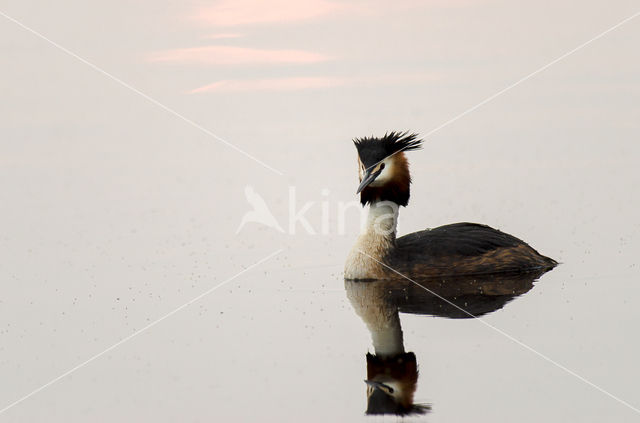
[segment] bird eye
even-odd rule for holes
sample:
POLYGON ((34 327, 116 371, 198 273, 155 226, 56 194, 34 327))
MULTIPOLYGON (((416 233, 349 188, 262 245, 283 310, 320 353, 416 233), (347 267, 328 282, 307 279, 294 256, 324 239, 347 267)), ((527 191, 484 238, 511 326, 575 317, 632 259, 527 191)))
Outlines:
POLYGON ((382 163, 380 166, 379 170, 382 171, 385 167, 385 163, 382 163))

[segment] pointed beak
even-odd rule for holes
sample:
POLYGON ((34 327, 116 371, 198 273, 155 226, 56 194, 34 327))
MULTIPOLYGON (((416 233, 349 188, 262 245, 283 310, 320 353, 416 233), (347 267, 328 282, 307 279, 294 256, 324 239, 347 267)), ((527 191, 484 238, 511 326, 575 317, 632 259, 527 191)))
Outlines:
POLYGON ((372 182, 373 182, 380 173, 381 171, 374 172, 370 169, 366 171, 360 184, 358 187, 356 194, 358 194, 366 187, 372 182))
POLYGON ((375 381, 369 380, 364 380, 365 383, 370 386, 377 389, 382 390, 386 390, 390 392, 393 392, 393 388, 383 383, 375 381))

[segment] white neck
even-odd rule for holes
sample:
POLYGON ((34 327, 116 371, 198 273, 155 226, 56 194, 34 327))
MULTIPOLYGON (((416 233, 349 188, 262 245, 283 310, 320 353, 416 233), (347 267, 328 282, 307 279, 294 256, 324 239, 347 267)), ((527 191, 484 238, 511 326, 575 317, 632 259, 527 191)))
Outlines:
POLYGON ((396 230, 398 217, 399 207, 396 203, 389 201, 373 202, 369 207, 366 224, 363 231, 363 234, 372 234, 381 237, 395 239, 396 230))
POLYGON ((387 253, 395 245, 395 240, 399 206, 395 203, 388 201, 383 201, 370 204, 367 221, 348 257, 345 267, 345 278, 350 279, 357 279, 382 278, 387 270, 377 262, 384 260, 387 253))
POLYGON ((345 286, 347 295, 355 311, 363 320, 370 332, 376 356, 377 355, 389 356, 404 353, 403 334, 397 308, 387 299, 387 286, 379 282, 362 282, 346 281, 345 286))
POLYGON ((403 334, 399 317, 397 310, 393 315, 388 315, 383 319, 365 322, 371 334, 375 355, 390 356, 405 352, 403 342, 403 334))

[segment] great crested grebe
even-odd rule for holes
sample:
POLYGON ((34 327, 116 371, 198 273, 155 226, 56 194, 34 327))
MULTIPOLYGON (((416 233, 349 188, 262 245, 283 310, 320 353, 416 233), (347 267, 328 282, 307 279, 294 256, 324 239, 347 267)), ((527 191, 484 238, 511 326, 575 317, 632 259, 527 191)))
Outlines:
POLYGON ((421 148, 422 142, 416 134, 390 132, 379 138, 367 137, 354 140, 358 155, 360 185, 357 190, 363 206, 369 205, 367 224, 348 256, 345 268, 345 279, 364 280, 430 277, 447 274, 463 275, 508 272, 523 272, 554 268, 557 262, 540 254, 522 240, 485 225, 470 223, 456 223, 409 234, 396 239, 396 230, 399 206, 406 206, 409 200, 411 179, 408 162, 403 152, 421 148))

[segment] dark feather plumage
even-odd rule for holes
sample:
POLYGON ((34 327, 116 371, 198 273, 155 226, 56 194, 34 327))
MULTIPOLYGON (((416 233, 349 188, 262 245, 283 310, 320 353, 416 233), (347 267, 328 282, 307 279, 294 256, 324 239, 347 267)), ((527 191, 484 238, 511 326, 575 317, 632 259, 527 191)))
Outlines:
POLYGON ((361 192, 360 201, 362 205, 371 204, 380 201, 391 201, 401 206, 407 206, 410 198, 410 190, 408 184, 404 183, 391 182, 384 187, 367 187, 361 192))
POLYGON ((392 155, 402 151, 408 151, 420 149, 423 141, 419 139, 417 134, 410 134, 408 131, 402 132, 391 131, 380 138, 370 137, 357 138, 353 140, 358 152, 361 161, 367 168, 373 166, 379 162, 392 155))
POLYGON ((385 260, 391 267, 402 274, 409 275, 480 274, 531 271, 543 269, 550 269, 556 266, 557 262, 540 254, 526 243, 518 238, 485 225, 463 222, 408 234, 396 240, 396 246, 385 260))
POLYGON ((419 252, 433 257, 444 256, 455 256, 460 257, 481 255, 498 248, 515 247, 525 243, 518 238, 485 225, 474 223, 463 222, 450 224, 431 229, 421 231, 408 234, 397 239, 396 246, 408 252, 419 252))

